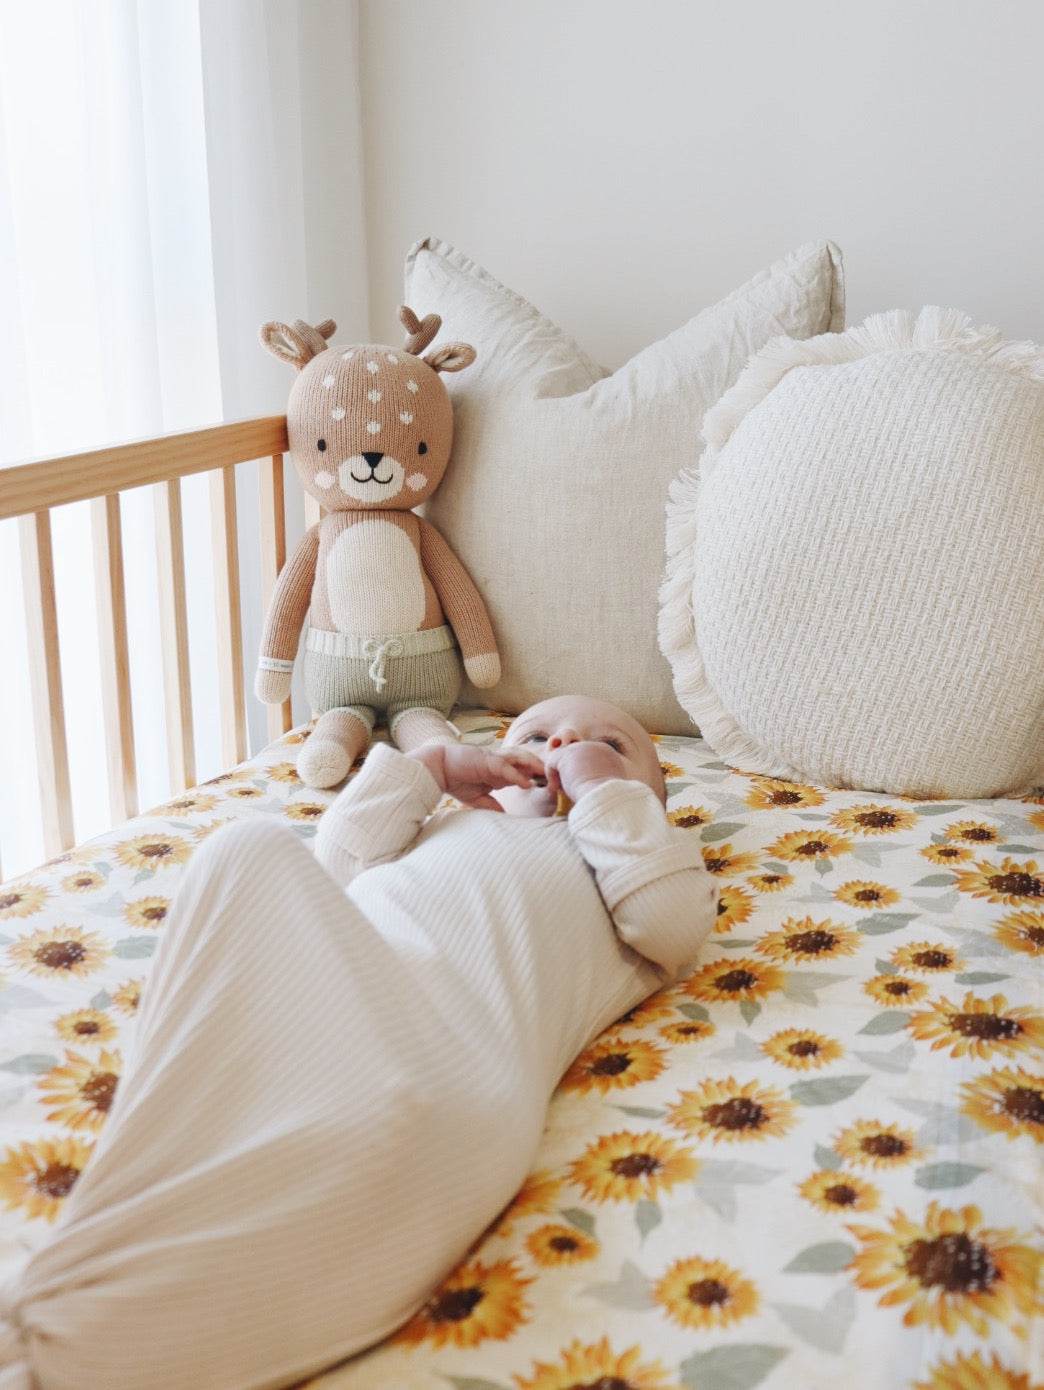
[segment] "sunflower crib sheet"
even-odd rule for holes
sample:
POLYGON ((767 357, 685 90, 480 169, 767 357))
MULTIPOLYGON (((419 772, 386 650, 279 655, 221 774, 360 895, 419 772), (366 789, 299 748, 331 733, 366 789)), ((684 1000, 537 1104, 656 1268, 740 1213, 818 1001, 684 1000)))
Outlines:
MULTIPOLYGON (((692 975, 617 1021, 571 1066, 554 1095, 539 1156, 520 1193, 414 1318, 383 1344, 310 1382, 327 1390, 734 1390, 821 1390, 843 1383, 852 1390, 1039 1390, 1044 1383, 1041 1217, 1044 1120, 1044 799, 926 802, 756 778, 731 771, 699 738, 661 737, 670 818, 699 838, 705 863, 720 883, 719 919, 692 975)), ((293 767, 302 728, 250 761, 0 889, 0 1259, 44 1244, 105 1123, 155 946, 184 865, 200 842, 230 820, 269 815, 309 838, 332 795, 303 787, 293 767)), ((456 719, 467 741, 495 744, 509 721, 491 711, 469 711, 456 719)))

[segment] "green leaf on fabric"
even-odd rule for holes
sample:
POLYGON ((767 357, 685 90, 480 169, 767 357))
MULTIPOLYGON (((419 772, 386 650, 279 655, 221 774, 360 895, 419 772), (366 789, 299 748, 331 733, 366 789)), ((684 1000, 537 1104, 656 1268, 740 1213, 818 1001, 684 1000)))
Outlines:
POLYGON ((154 936, 140 936, 138 937, 125 937, 116 942, 113 948, 114 954, 121 959, 136 959, 149 957, 155 952, 158 938, 154 936))
POLYGON ((642 1239, 662 1222, 662 1210, 657 1202, 646 1199, 640 1199, 635 1206, 635 1221, 642 1239))
POLYGON ((815 872, 823 877, 833 871, 833 861, 828 858, 817 858, 814 863, 815 872))
POLYGON ((807 1106, 832 1104, 850 1096, 869 1079, 867 1074, 821 1078, 797 1083, 791 1086, 790 1091, 792 1098, 799 1103, 807 1106))
POLYGON ((712 822, 705 826, 701 833, 701 839, 704 843, 711 844, 726 840, 742 831, 747 827, 741 822, 712 822))
POLYGON ((447 1383, 452 1385, 455 1390, 509 1390, 502 1382, 494 1382, 483 1378, 446 1376, 447 1383))
POLYGON ((856 1247, 842 1241, 827 1241, 807 1247, 783 1267, 783 1272, 800 1273, 837 1273, 846 1268, 856 1253, 856 1247))
POLYGON ((0 1070, 19 1075, 34 1075, 46 1072, 58 1065, 58 1058, 52 1055, 44 1054, 24 1054, 0 1064, 0 1070))
POLYGON ((917 888, 934 887, 948 887, 953 885, 956 881, 955 876, 947 872, 942 872, 929 875, 915 882, 912 886, 917 888))
POLYGON ((708 1011, 704 1006, 693 1003, 683 1003, 676 1006, 679 1012, 689 1019, 695 1021, 708 1021, 710 1016, 708 1011))
POLYGON ((1033 856, 1041 853, 1040 846, 1024 845, 1016 843, 1003 843, 1003 851, 1006 855, 1021 854, 1033 856))
POLYGON ((886 934, 903 929, 908 923, 916 919, 919 914, 883 912, 876 912, 856 923, 858 930, 868 935, 875 935, 886 934))
POLYGON ((745 1022, 749 1025, 758 1017, 761 1011, 761 1005, 754 1001, 750 1000, 742 1000, 739 1006, 741 1014, 745 1022))
POLYGON ((89 1000, 89 1007, 96 1010, 103 1011, 109 1008, 112 1003, 112 997, 103 989, 89 1000))
POLYGON ((899 973, 899 968, 891 961, 879 958, 875 962, 875 968, 878 974, 883 975, 894 975, 899 973))
POLYGON ((680 1363, 679 1372, 683 1384, 690 1390, 750 1390, 766 1377, 778 1362, 788 1355, 788 1349, 767 1344, 739 1343, 693 1354, 680 1363))
POLYGON ((975 1165, 952 1162, 940 1162, 923 1166, 916 1172, 914 1180, 917 1185, 928 1190, 935 1190, 962 1187, 973 1181, 978 1174, 988 1171, 985 1167, 975 1165))
POLYGON ((887 1010, 876 1015, 857 1031, 861 1035, 889 1035, 903 1030, 909 1021, 910 1015, 907 1011, 899 1010, 887 1010))
POLYGON ((928 816, 949 815, 965 809, 957 804, 929 803, 912 808, 918 816, 928 816))
POLYGON ((974 985, 995 983, 1009 978, 1008 973, 1000 973, 980 971, 972 971, 968 972, 962 972, 954 976, 954 983, 974 985))
POLYGON ((813 1346, 836 1355, 841 1354, 856 1312, 855 1291, 849 1288, 841 1288, 821 1309, 775 1302, 770 1305, 791 1331, 813 1346))
POLYGON ((843 1161, 840 1155, 835 1150, 816 1144, 814 1151, 815 1160, 820 1170, 837 1171, 842 1167, 843 1161))
POLYGON ((593 1215, 584 1209, 578 1208, 559 1209, 559 1215, 568 1223, 589 1237, 594 1237, 596 1225, 593 1215))
POLYGON ((621 1269, 620 1275, 616 1283, 591 1285, 583 1288, 583 1293, 611 1306, 634 1310, 643 1310, 649 1308, 653 1302, 650 1290, 650 1280, 634 1265, 629 1261, 625 1261, 621 1269))
POLYGON ((621 1105, 617 1105, 613 1107, 623 1113, 636 1117, 646 1119, 661 1119, 665 1112, 659 1108, 621 1105))

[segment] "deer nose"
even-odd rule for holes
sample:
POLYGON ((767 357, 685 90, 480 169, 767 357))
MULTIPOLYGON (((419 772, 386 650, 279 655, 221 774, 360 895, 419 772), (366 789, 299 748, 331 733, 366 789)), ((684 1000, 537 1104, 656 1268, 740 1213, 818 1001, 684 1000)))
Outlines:
POLYGON ((384 457, 383 452, 363 452, 362 456, 373 472, 384 457))
POLYGON ((550 736, 547 741, 547 748, 552 749, 567 746, 580 740, 579 737, 573 729, 569 726, 550 736))

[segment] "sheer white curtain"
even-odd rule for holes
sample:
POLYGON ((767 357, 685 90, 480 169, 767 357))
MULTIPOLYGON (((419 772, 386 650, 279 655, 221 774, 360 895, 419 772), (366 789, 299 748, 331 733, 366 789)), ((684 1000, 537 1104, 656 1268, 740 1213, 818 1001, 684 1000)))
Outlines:
MULTIPOLYGON (((0 0, 0 465, 285 408, 288 372, 259 349, 256 327, 267 318, 335 317, 354 335, 367 331, 354 3, 327 0, 54 0, 44 7, 0 0)), ((91 655, 95 633, 89 545, 81 509, 71 506, 55 516, 56 583, 77 838, 97 833, 108 824, 97 670, 91 655)), ((0 846, 5 878, 44 857, 35 824, 36 791, 15 523, 0 523, 0 846)), ((141 804, 148 808, 168 795, 158 643, 151 606, 155 580, 149 498, 123 515, 141 804)), ((205 692, 215 673, 208 582, 189 562, 193 684, 205 692)), ((216 722, 203 716, 195 729, 199 777, 220 772, 216 722)), ((207 525, 205 485, 185 486, 186 532, 207 525)), ((244 564, 252 565, 254 494, 244 487, 240 522, 244 564)), ((262 616, 254 604, 245 614, 248 662, 255 650, 262 616)), ((287 492, 292 526, 301 524, 293 485, 287 492)), ((263 741, 263 713, 258 709, 253 742, 263 741)))

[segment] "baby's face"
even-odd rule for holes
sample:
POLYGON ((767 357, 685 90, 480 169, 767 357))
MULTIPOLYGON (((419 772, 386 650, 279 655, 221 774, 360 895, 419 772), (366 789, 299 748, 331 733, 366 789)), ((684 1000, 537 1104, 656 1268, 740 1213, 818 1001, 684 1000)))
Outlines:
MULTIPOLYGON (((619 775, 648 785, 662 801, 664 793, 663 777, 655 745, 645 730, 636 720, 614 705, 585 696, 566 695, 539 702, 516 717, 503 738, 506 747, 526 747, 543 759, 570 744, 588 741, 605 743, 616 751, 623 765, 619 775)), ((554 813, 558 790, 553 784, 543 787, 501 789, 494 794, 507 812, 517 815, 549 816, 554 813)))

